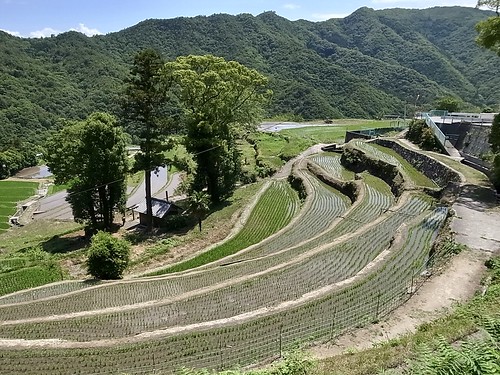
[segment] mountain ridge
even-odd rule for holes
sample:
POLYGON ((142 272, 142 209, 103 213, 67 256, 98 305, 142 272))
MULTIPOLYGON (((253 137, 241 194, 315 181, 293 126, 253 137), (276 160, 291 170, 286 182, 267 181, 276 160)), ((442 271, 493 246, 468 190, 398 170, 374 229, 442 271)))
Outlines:
POLYGON ((374 10, 364 6, 345 18, 316 22, 304 20, 290 21, 271 11, 255 16, 243 13, 236 16, 225 14, 167 19, 149 19, 117 32, 91 37, 72 31, 48 38, 34 39, 19 38, 0 32, 0 121, 0 152, 20 141, 40 143, 50 131, 61 126, 60 118, 80 119, 95 111, 119 112, 119 97, 134 55, 139 49, 152 47, 159 50, 168 59, 187 54, 212 54, 240 62, 269 76, 275 98, 268 109, 268 115, 291 115, 304 118, 377 117, 387 114, 403 114, 404 108, 410 106, 428 108, 439 97, 450 95, 461 99, 470 107, 497 106, 500 101, 500 65, 495 55, 476 46, 474 25, 493 13, 472 8, 454 7, 437 7, 423 10, 407 9, 374 10))

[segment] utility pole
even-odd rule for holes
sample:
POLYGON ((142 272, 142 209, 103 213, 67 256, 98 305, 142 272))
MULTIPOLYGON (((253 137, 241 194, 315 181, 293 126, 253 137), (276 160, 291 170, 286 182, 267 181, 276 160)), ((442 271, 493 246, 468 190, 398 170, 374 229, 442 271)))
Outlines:
POLYGON ((412 117, 416 118, 417 110, 417 103, 420 96, 420 94, 417 94, 417 96, 415 100, 414 116, 412 117))

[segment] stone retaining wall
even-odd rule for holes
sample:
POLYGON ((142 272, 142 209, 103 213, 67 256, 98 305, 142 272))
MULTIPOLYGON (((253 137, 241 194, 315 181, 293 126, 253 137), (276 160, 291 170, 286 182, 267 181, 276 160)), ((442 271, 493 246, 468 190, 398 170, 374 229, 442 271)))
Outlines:
POLYGON ((459 174, 440 162, 428 156, 413 150, 407 148, 394 141, 386 139, 376 139, 371 141, 382 146, 393 149, 418 170, 436 183, 441 188, 447 187, 451 183, 461 183, 461 178, 459 174))
POLYGON ((341 164, 356 173, 367 171, 374 176, 378 177, 384 181, 389 185, 394 196, 399 197, 406 188, 404 177, 398 167, 387 162, 370 156, 362 150, 355 147, 350 144, 346 144, 344 147, 344 151, 341 157, 341 164))

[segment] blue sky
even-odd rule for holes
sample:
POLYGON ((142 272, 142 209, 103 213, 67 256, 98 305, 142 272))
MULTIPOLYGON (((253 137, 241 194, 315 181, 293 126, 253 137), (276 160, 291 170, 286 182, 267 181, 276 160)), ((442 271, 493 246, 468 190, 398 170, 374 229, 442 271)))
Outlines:
POLYGON ((25 37, 42 37, 70 30, 77 30, 88 35, 103 34, 121 30, 149 18, 172 18, 183 16, 210 15, 216 13, 226 13, 231 14, 250 13, 255 15, 271 10, 291 20, 302 19, 317 21, 346 16, 362 6, 367 6, 375 9, 394 8, 426 8, 436 6, 451 6, 456 5, 474 7, 478 0, 350 0, 344 1, 326 0, 137 0, 0 0, 0 30, 6 31, 14 35, 25 37))

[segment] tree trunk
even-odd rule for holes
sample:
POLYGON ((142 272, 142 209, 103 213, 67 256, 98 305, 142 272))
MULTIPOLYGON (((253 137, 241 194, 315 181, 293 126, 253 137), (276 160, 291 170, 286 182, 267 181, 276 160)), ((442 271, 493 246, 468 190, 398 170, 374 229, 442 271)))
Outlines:
POLYGON ((111 215, 111 211, 109 206, 108 197, 106 190, 106 185, 98 188, 98 191, 100 202, 103 218, 103 224, 105 229, 110 230, 111 228, 112 220, 111 215))
POLYGON ((146 170, 145 173, 145 184, 146 204, 146 208, 147 232, 151 232, 153 228, 152 202, 151 191, 151 170, 146 170))

